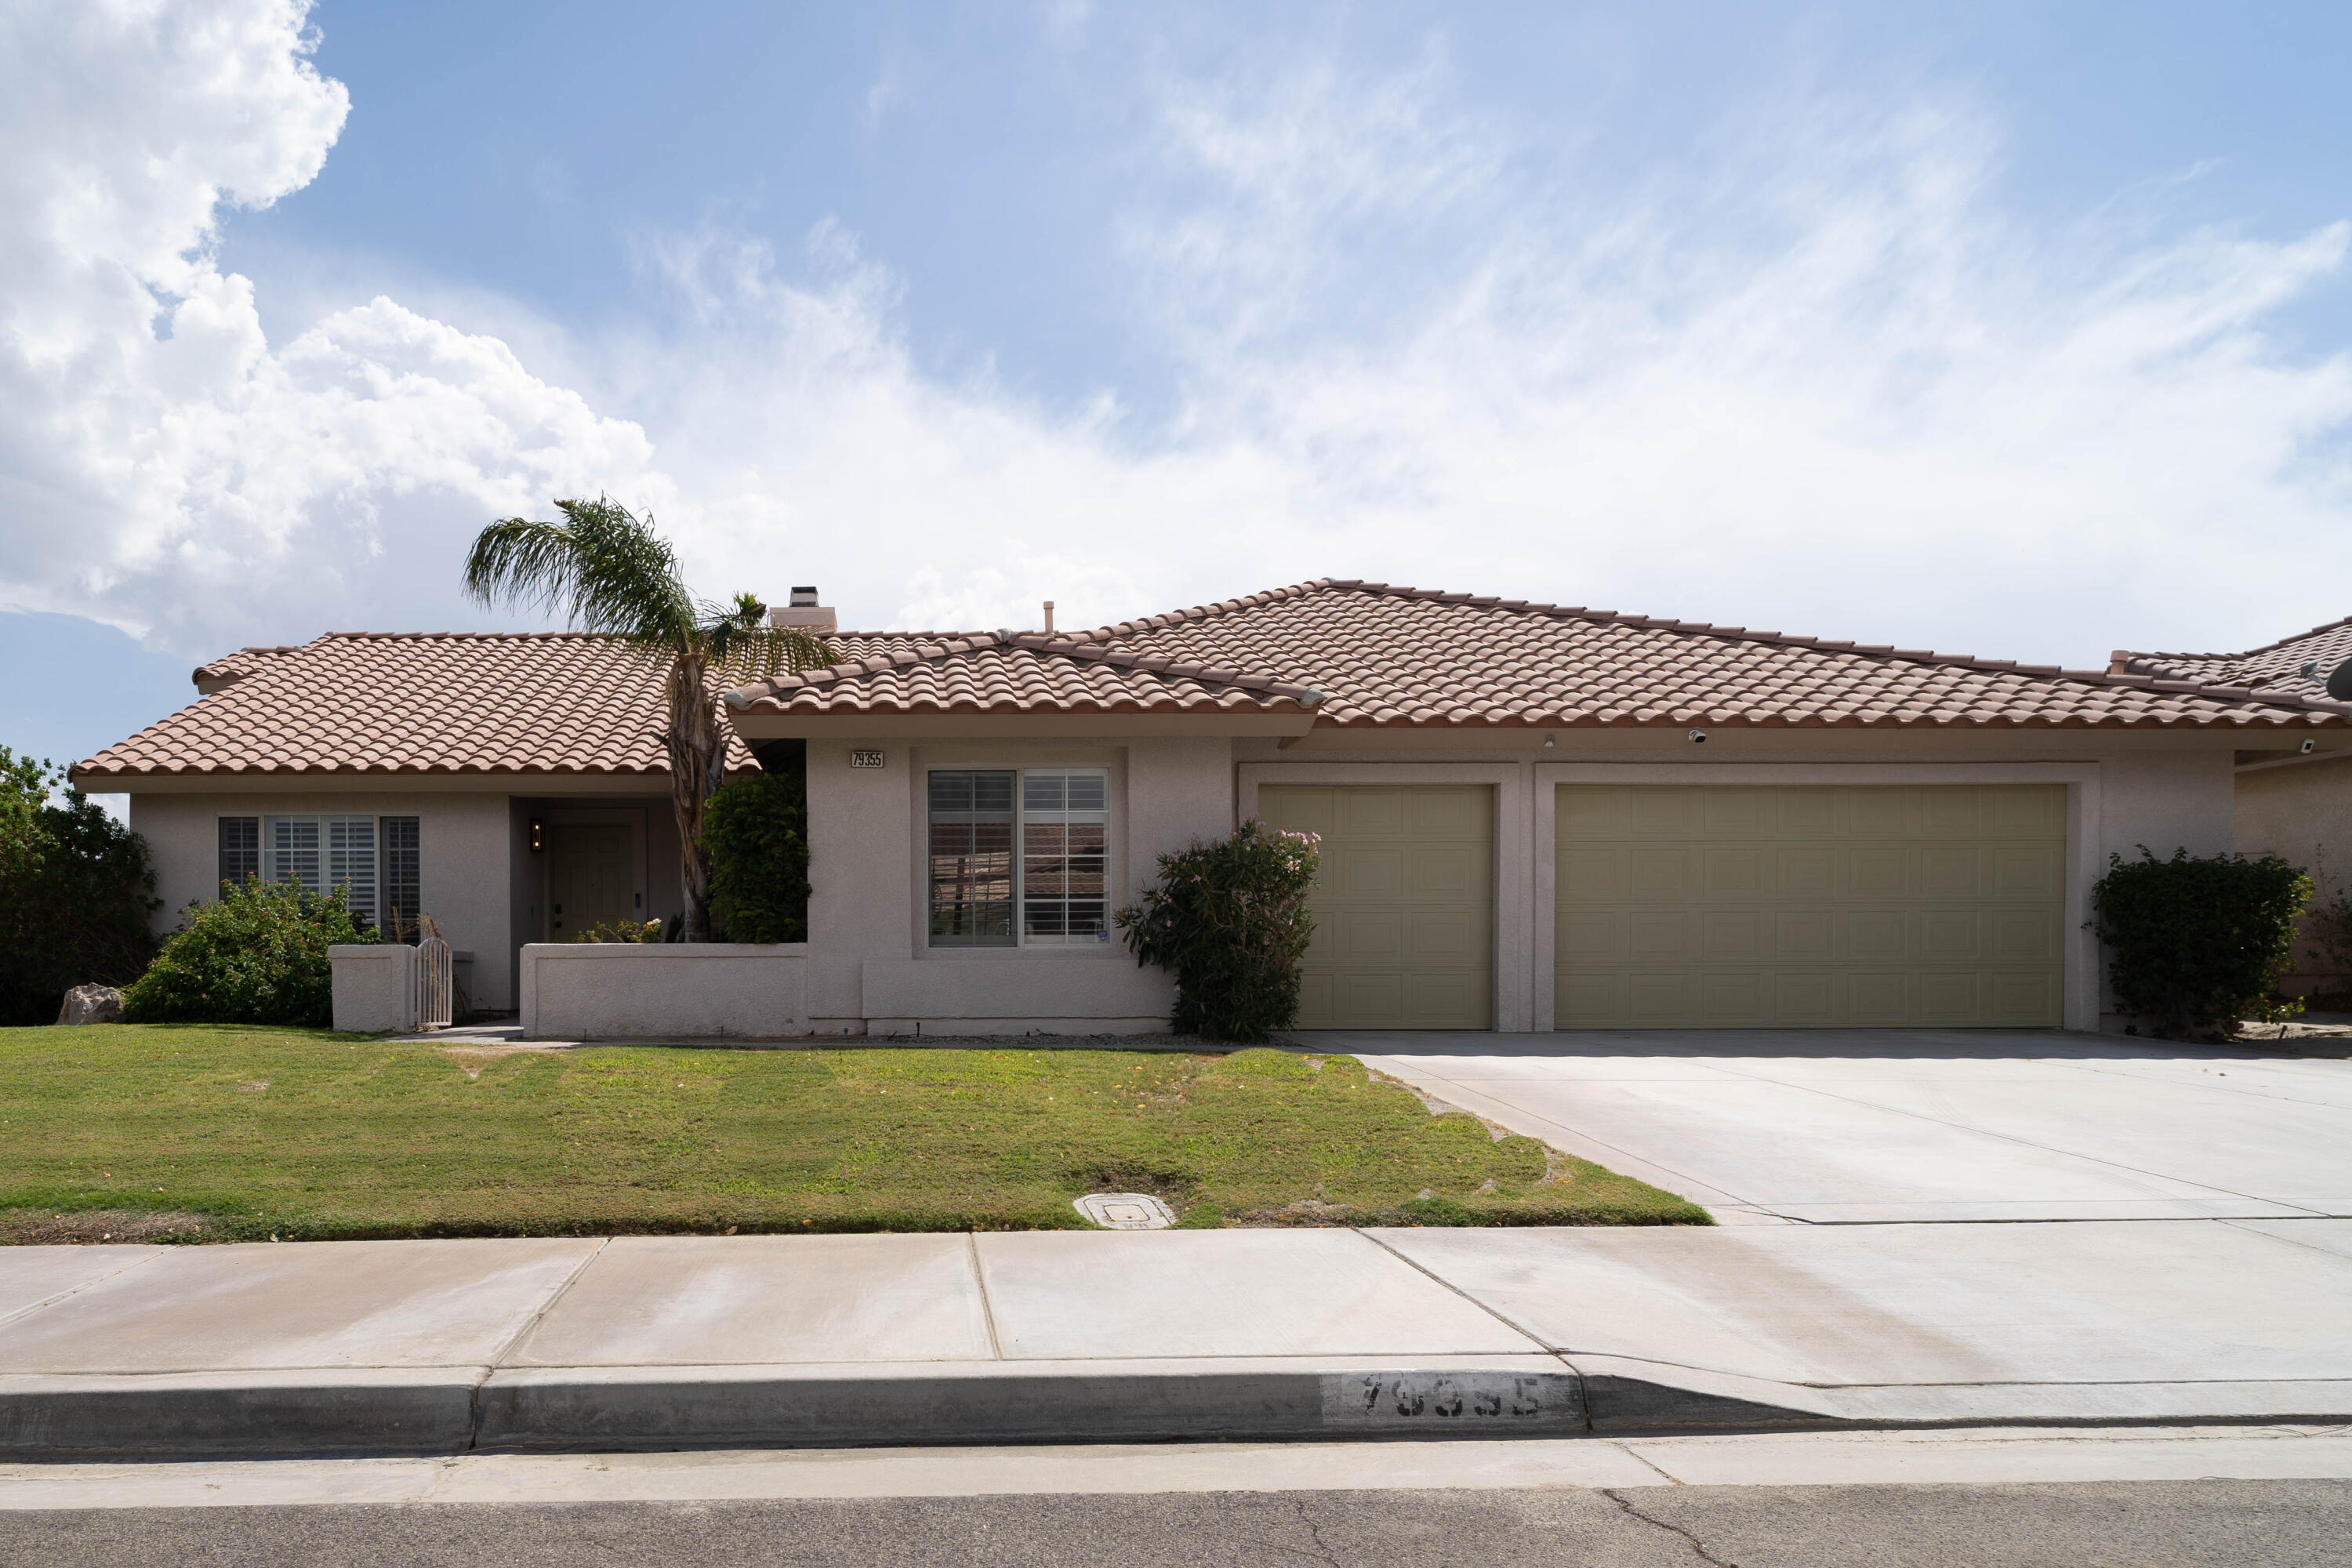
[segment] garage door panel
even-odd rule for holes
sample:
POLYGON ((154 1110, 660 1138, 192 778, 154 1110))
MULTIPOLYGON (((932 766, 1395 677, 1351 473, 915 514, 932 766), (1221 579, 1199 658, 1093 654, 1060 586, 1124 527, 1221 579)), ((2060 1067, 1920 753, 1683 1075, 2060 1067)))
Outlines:
POLYGON ((1626 893, 1632 898, 1678 899, 1704 885, 1697 863, 1698 850, 1688 847, 1675 846, 1668 847, 1635 847, 1624 851, 1626 893))
POLYGON ((1403 851, 1403 890, 1411 899, 1468 903, 1481 893, 1488 878, 1488 854, 1484 847, 1453 847, 1412 848, 1403 851))
POLYGON ((1359 787, 1333 790, 1337 804, 1335 833, 1344 840, 1365 837, 1392 841, 1403 836, 1405 803, 1402 790, 1359 787))
POLYGON ((1874 847, 1852 849, 1845 854, 1842 892, 1866 897, 1900 897, 1911 889, 1910 856, 1903 847, 1874 847))
POLYGON ((1328 928, 1329 938, 1326 952, 1330 962, 1340 967, 1394 966, 1402 963, 1411 950, 1407 939, 1405 914, 1401 910, 1344 910, 1334 911, 1318 931, 1328 928))
POLYGON ((1775 1004, 1771 1023, 1791 1026, 1825 1026, 1837 1022, 1836 979, 1832 973, 1813 972, 1781 973, 1775 976, 1775 1004))
POLYGON ((1986 914, 1972 910, 1929 910, 1920 914, 1920 957, 1933 960, 1972 961, 1985 955, 1984 930, 1989 921, 1986 914))
POLYGON ((1558 858, 1557 886, 1561 897, 1578 899, 1617 900, 1628 893, 1627 851, 1622 847, 1564 849, 1558 858))
POLYGON ((1406 883, 1404 850, 1399 847, 1367 847, 1342 843, 1326 855, 1330 879, 1339 896, 1348 900, 1392 900, 1402 893, 1406 883))
POLYGON ((1837 941, 1838 919, 1834 910, 1776 910, 1768 911, 1773 932, 1772 955, 1780 960, 1802 963, 1831 958, 1840 950, 1837 941))
POLYGON ((1769 836, 1775 817, 1773 791, 1717 785, 1695 792, 1701 801, 1699 816, 1707 837, 1751 838, 1769 836))
POLYGON ((1907 934, 1908 920, 1904 912, 1881 910, 1849 911, 1846 921, 1846 956, 1862 961, 1900 960, 1909 955, 1907 934))
POLYGON ((2062 892, 2063 882, 2063 857, 2055 847, 2002 847, 1991 852, 1990 891, 2002 898, 2057 899, 2062 892))
POLYGON ((1749 899, 1768 891, 1769 881, 1766 870, 1770 853, 1763 847, 1751 845, 1733 847, 1709 845, 1700 851, 1705 891, 1713 898, 1749 899))
MULTIPOLYGON (((1486 786, 1268 786, 1260 787, 1260 819, 1279 828, 1312 827, 1323 837, 1320 866, 1308 905, 1318 928, 1303 965, 1300 1025, 1308 1028, 1486 1028, 1493 1015, 1493 791, 1486 786)), ((1623 896, 1625 847, 1602 843, 1584 860, 1564 859, 1560 869, 1578 897, 1605 901, 1623 896)), ((1563 952, 1623 925, 1603 918, 1582 923, 1572 918, 1557 927, 1563 952)), ((1617 804, 1602 803, 1621 828, 1627 825, 1617 804)))
POLYGON ((1931 847, 1917 851, 1917 884, 1920 894, 1932 899, 1972 896, 1980 890, 1983 880, 1980 862, 1985 853, 1973 847, 1931 847))
POLYGON ((1839 886, 1838 857, 1834 849, 1825 846, 1775 848, 1776 891, 1784 898, 1821 897, 1832 894, 1839 886))
POLYGON ((2060 1022, 2063 975, 2064 787, 2060 785, 1676 787, 1561 785, 1559 790, 1555 1016, 1559 1026, 2053 1026, 2060 1022))

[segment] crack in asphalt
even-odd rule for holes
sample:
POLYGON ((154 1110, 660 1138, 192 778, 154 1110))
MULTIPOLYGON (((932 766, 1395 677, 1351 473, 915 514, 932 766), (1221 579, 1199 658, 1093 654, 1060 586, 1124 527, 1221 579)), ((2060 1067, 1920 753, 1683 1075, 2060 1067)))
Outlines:
POLYGON ((1633 1519, 1666 1531, 1681 1539, 1698 1558, 1712 1568, 1740 1568, 1736 1563, 1716 1556, 1702 1544, 1696 1536, 1678 1526, 1649 1515, 1637 1509, 1614 1489, 1600 1489, 1602 1495, 1608 1498, 1625 1514, 1633 1519))

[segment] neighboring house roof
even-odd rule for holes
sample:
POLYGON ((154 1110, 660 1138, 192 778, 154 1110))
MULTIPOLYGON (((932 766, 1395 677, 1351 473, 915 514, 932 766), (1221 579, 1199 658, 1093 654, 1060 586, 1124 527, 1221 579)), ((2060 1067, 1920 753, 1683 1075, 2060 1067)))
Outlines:
POLYGON ((2352 616, 2242 653, 2179 653, 2116 651, 2110 669, 2116 672, 2230 684, 2262 689, 2265 695, 2286 695, 2325 700, 2327 676, 2352 655, 2352 616), (2313 675, 2303 674, 2305 666, 2314 668, 2313 675))
POLYGON ((1322 580, 1065 637, 979 633, 913 643, 887 634, 845 634, 835 641, 861 658, 822 670, 753 683, 728 695, 741 713, 957 712, 1140 711, 1156 703, 1312 707, 1318 727, 1452 726, 2254 726, 2341 724, 2352 708, 2301 694, 2261 697, 2221 681, 2029 665, 1348 580, 1322 580))
MULTIPOLYGON (((605 637, 580 634, 328 634, 298 647, 247 650, 205 667, 197 675, 243 662, 236 679, 71 770, 82 782, 185 774, 635 774, 666 777, 664 666, 605 637)), ((730 767, 754 765, 744 743, 730 737, 730 767)))

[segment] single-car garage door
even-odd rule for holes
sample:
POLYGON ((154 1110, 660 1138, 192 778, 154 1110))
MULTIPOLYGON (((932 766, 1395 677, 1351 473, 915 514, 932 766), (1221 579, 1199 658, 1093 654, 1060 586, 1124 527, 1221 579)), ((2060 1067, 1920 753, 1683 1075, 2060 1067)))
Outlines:
POLYGON ((1493 1016, 1493 793, 1488 786, 1261 786, 1257 816, 1270 826, 1321 835, 1321 861, 1311 905, 1318 927, 1304 966, 1301 1026, 1307 1028, 1490 1028, 1493 1016))
POLYGON ((1555 1022, 1560 1028, 1650 1026, 2058 1026, 2062 1016, 2065 805, 2063 784, 1926 786, 1558 786, 1555 1022))

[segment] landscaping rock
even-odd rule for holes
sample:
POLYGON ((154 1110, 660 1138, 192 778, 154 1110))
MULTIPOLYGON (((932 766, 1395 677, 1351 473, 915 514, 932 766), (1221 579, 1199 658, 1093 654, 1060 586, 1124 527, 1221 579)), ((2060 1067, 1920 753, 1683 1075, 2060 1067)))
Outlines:
POLYGON ((76 1026, 122 1022, 124 1017, 122 992, 113 987, 92 984, 76 987, 67 993, 57 1022, 61 1026, 76 1026))

